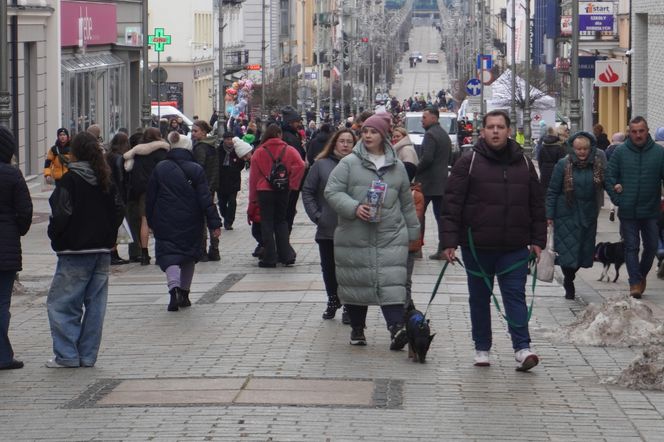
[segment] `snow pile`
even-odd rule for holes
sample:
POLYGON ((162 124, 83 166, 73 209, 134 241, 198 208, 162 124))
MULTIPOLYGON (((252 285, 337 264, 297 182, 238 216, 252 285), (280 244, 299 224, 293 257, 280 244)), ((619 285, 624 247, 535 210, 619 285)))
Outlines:
POLYGON ((575 322, 559 330, 551 337, 557 340, 561 340, 580 345, 629 347, 651 344, 664 343, 664 326, 661 319, 656 317, 652 308, 640 301, 630 298, 613 298, 600 305, 594 304, 589 305, 575 322))
POLYGON ((633 361, 621 374, 615 382, 617 384, 627 388, 636 389, 664 390, 664 347, 658 346, 652 346, 644 349, 643 354, 633 361))

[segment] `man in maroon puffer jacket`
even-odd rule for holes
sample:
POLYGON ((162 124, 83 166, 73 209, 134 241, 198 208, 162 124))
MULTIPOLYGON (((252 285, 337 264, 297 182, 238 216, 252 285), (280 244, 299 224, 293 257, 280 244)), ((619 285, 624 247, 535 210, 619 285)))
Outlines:
MULTIPOLYGON (((506 314, 509 319, 509 330, 519 371, 527 371, 539 363, 537 355, 531 351, 525 291, 528 255, 531 251, 538 257, 546 242, 546 224, 541 185, 532 162, 525 156, 520 145, 510 138, 510 119, 504 111, 493 111, 486 114, 483 120, 482 136, 471 152, 463 156, 454 166, 448 179, 444 202, 445 212, 442 216, 442 239, 444 258, 451 263, 455 259, 455 248, 460 244, 464 263, 469 271, 486 273, 493 284, 494 275, 498 279, 506 314), (472 234, 475 251, 471 250, 469 238, 472 234), (518 263, 523 263, 508 272, 504 271, 518 263)), ((490 366, 489 352, 492 344, 490 304, 491 291, 483 278, 469 274, 468 279, 472 334, 476 352, 474 362, 476 366, 490 366)))

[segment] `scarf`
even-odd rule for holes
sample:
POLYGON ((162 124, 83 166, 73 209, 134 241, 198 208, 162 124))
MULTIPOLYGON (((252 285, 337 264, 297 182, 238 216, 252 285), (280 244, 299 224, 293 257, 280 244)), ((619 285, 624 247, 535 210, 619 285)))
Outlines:
MULTIPOLYGON (((570 208, 573 204, 574 198, 574 184, 573 171, 574 167, 581 169, 585 169, 591 164, 587 159, 582 161, 575 156, 571 155, 568 155, 565 163, 563 189, 565 194, 567 204, 570 208)), ((604 168, 601 160, 597 154, 595 154, 594 162, 592 163, 593 181, 596 193, 603 191, 604 175, 604 168)))
POLYGON ((72 162, 68 164, 69 171, 74 173, 78 175, 91 185, 95 186, 98 184, 98 180, 93 169, 88 161, 79 161, 75 162, 72 162))

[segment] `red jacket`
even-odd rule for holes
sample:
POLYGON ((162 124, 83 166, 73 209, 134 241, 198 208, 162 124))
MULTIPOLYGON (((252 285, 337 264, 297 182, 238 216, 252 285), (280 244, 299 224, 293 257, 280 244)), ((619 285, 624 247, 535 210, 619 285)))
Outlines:
POLYGON ((251 159, 249 185, 249 197, 250 202, 257 201, 257 191, 274 191, 265 177, 269 176, 272 168, 273 162, 266 149, 268 149, 275 159, 279 157, 283 149, 286 149, 281 160, 288 170, 289 176, 289 189, 297 191, 299 188, 305 172, 305 164, 297 150, 280 139, 272 137, 256 148, 251 159))

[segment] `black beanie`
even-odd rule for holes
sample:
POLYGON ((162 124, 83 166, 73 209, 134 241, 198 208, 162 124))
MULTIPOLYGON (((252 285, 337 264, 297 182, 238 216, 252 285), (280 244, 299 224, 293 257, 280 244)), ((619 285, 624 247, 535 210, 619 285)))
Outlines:
POLYGON ((14 136, 10 130, 5 127, 0 126, 0 161, 6 163, 10 163, 11 159, 15 152, 16 144, 16 140, 14 136))
POLYGON ((61 133, 65 133, 68 137, 69 135, 69 133, 67 129, 63 127, 57 130, 57 135, 58 137, 61 133))

